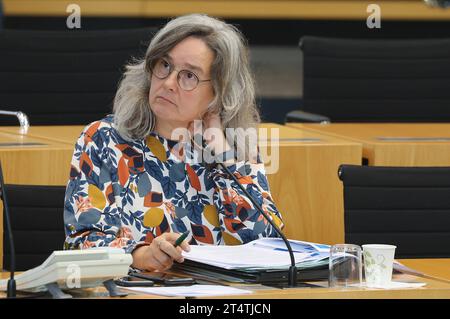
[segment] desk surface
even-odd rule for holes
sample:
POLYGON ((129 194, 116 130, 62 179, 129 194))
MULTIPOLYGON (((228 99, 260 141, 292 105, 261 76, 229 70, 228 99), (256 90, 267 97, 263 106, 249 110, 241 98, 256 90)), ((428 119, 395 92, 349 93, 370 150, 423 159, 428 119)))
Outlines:
MULTIPOLYGON (((262 299, 267 298, 272 299, 276 298, 297 299, 356 299, 360 298, 365 299, 385 299, 434 298, 441 298, 450 299, 450 259, 403 259, 399 260, 402 264, 415 270, 420 271, 430 276, 436 277, 436 279, 419 277, 402 274, 395 274, 392 280, 406 282, 425 282, 426 286, 416 289, 392 289, 388 290, 360 288, 344 289, 327 288, 328 286, 327 282, 310 282, 321 286, 324 288, 292 288, 280 290, 281 289, 262 289, 254 290, 254 293, 250 295, 234 296, 227 296, 226 299, 238 299, 255 298, 262 299)), ((243 288, 248 290, 248 286, 243 288)))
POLYGON ((4 126, 0 127, 0 132, 8 133, 26 137, 31 138, 36 138, 50 140, 56 142, 62 143, 69 144, 73 147, 85 126, 81 125, 68 125, 66 126, 30 126, 26 134, 21 133, 20 127, 14 126, 4 126))
POLYGON ((360 143, 339 136, 335 136, 328 134, 323 134, 322 132, 306 129, 305 130, 278 124, 269 122, 259 124, 259 142, 269 141, 270 142, 273 137, 273 142, 278 143, 281 145, 297 145, 301 144, 308 145, 340 145, 338 146, 347 145, 353 146, 361 144, 360 143))
MULTIPOLYGON (((347 140, 333 136, 320 134, 322 133, 306 130, 298 130, 294 128, 274 123, 261 123, 258 130, 261 142, 270 142, 270 138, 275 136, 279 137, 278 143, 285 145, 303 143, 319 145, 319 144, 326 145, 334 144, 347 145, 355 145, 355 141, 347 140)), ((21 133, 20 127, 16 126, 7 127, 7 126, 0 127, 0 132, 7 133, 12 137, 12 134, 29 138, 33 138, 46 139, 61 143, 68 143, 72 145, 75 143, 85 126, 81 125, 68 125, 66 126, 31 126, 28 130, 26 134, 21 133)))
MULTIPOLYGON (((83 16, 110 17, 114 16, 137 17, 170 17, 197 12, 225 18, 307 19, 335 19, 366 20, 369 15, 367 11, 368 5, 374 1, 332 0, 292 0, 288 1, 272 0, 259 1, 255 0, 205 0, 201 1, 169 0, 129 0, 125 1, 103 0, 77 0, 76 2, 80 7, 83 16)), ((380 7, 383 20, 450 20, 450 11, 428 7, 422 0, 382 0, 376 2, 380 7)), ((69 0, 40 0, 38 6, 35 0, 4 0, 4 10, 6 15, 53 16, 67 16, 66 9, 68 5, 74 2, 69 0)))
MULTIPOLYGON (((343 299, 359 298, 376 299, 381 298, 385 299, 434 298, 441 298, 450 299, 450 280, 438 280, 402 274, 398 274, 393 277, 394 281, 415 282, 424 282, 428 285, 415 289, 393 289, 389 290, 356 288, 348 289, 337 289, 327 288, 327 282, 311 282, 323 287, 316 288, 301 288, 277 289, 269 287, 250 285, 234 285, 237 287, 254 291, 249 295, 223 296, 217 298, 236 299, 249 299, 253 298, 264 299, 275 299, 279 298, 294 299, 343 299)), ((450 278, 450 259, 405 259, 399 261, 406 266, 427 272, 427 274, 442 278, 450 278)), ((105 289, 101 287, 93 289, 85 289, 81 296, 89 298, 105 298, 105 289)), ((167 298, 153 295, 131 294, 126 298, 133 299, 144 299, 167 298)), ((9 274, 5 272, 0 273, 0 278, 8 278, 9 274)), ((0 298, 5 294, 0 293, 0 298)))
POLYGON ((287 126, 309 130, 337 137, 344 138, 363 144, 363 157, 368 159, 369 165, 386 166, 450 166, 450 123, 426 123, 422 124, 416 123, 379 123, 375 124, 369 123, 334 123, 325 125, 317 124, 296 124, 292 123, 287 126))
POLYGON ((428 143, 450 143, 450 123, 342 123, 320 124, 304 124, 288 123, 289 127, 304 128, 340 137, 344 136, 358 142, 379 144, 384 143, 391 137, 393 143, 428 143))
POLYGON ((406 266, 426 274, 445 279, 450 281, 450 259, 404 259, 398 261, 406 266))
POLYGON ((24 151, 30 149, 42 148, 49 149, 55 149, 68 147, 56 141, 48 140, 29 135, 20 135, 18 134, 5 132, 0 130, 0 151, 8 151, 6 150, 15 151, 19 150, 24 151))

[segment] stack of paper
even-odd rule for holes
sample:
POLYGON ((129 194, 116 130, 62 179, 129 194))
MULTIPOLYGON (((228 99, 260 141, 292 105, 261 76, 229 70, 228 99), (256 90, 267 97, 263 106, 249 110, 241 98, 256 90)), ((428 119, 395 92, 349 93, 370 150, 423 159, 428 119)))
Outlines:
MULTIPOLYGON (((244 269, 248 270, 267 269, 287 269, 291 264, 290 258, 285 244, 281 238, 262 238, 243 245, 233 246, 191 246, 191 252, 183 252, 183 255, 186 259, 226 269, 244 269)), ((328 262, 330 246, 293 240, 289 240, 293 249, 296 265, 300 268, 308 268, 320 264, 328 262)))
POLYGON ((418 282, 404 282, 392 281, 386 285, 375 286, 371 287, 367 287, 366 283, 356 287, 361 287, 369 289, 404 289, 409 288, 416 289, 422 287, 426 285, 426 283, 418 282))
POLYGON ((235 295, 249 294, 253 292, 252 291, 225 286, 215 285, 193 285, 191 286, 160 287, 135 287, 123 288, 136 292, 141 293, 161 295, 165 296, 182 297, 203 297, 212 296, 235 295))

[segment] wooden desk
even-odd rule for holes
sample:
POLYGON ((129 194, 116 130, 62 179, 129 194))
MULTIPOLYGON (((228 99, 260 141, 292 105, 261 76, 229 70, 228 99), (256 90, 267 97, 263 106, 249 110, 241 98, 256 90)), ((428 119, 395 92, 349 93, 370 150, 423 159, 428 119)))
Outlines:
MULTIPOLYGON (((414 282, 424 282, 428 285, 420 288, 410 289, 393 289, 389 290, 356 288, 348 289, 343 289, 327 288, 327 282, 311 282, 322 286, 324 288, 302 288, 276 289, 269 287, 260 286, 256 290, 254 285, 246 284, 240 284, 235 286, 244 289, 253 290, 253 294, 213 297, 208 297, 208 299, 214 298, 227 299, 315 299, 424 299, 431 298, 450 299, 450 281, 429 279, 401 274, 392 276, 395 281, 414 282)), ((408 267, 416 267, 415 270, 426 270, 428 275, 443 278, 450 278, 450 259, 413 259, 398 260, 408 267)), ((105 289, 101 287, 92 289, 85 289, 81 297, 86 298, 105 298, 105 289)), ((130 294, 126 299, 154 299, 169 298, 155 295, 134 294, 130 294)), ((0 278, 8 278, 9 274, 5 272, 0 273, 0 278)), ((4 297, 5 293, 0 293, 0 298, 4 297)))
POLYGON ((408 259, 398 260, 406 266, 421 272, 427 274, 450 281, 450 259, 441 258, 443 259, 408 259))
POLYGON ((450 284, 442 282, 405 275, 395 275, 394 280, 406 282, 425 282, 426 286, 415 289, 388 289, 390 290, 355 288, 347 289, 321 288, 292 288, 281 290, 277 289, 257 290, 252 294, 246 295, 236 295, 217 297, 208 297, 208 299, 214 298, 219 299, 450 299, 450 284))
MULTIPOLYGON (((278 209, 282 213, 285 225, 284 232, 288 238, 331 244, 344 242, 343 187, 337 176, 338 167, 342 164, 361 164, 362 145, 350 141, 305 130, 299 130, 272 123, 264 123, 259 127, 265 129, 279 129, 279 135, 278 150, 279 152, 279 170, 273 174, 268 174, 268 178, 272 195, 278 209)), ((268 134, 269 138, 273 135, 268 134)))
POLYGON ((10 184, 47 185, 66 185, 70 170, 70 166, 73 150, 73 146, 46 139, 3 132, 0 131, 0 158, 2 165, 5 183, 10 184))
MULTIPOLYGON (((191 13, 204 13, 225 18, 278 19, 333 19, 366 20, 369 15, 367 11, 368 5, 374 1, 330 0, 292 0, 288 1, 272 0, 199 0, 195 1, 175 0, 129 0, 125 1, 109 0, 77 0, 76 4, 80 6, 82 16, 109 17, 115 16, 120 17, 144 17, 148 18, 171 17, 191 13)), ((450 20, 450 11, 428 7, 422 0, 382 0, 375 3, 380 6, 383 20, 450 20)), ((65 8, 74 1, 68 0, 40 0, 38 4, 36 0, 4 0, 4 7, 5 15, 34 16, 69 16, 65 8)))
POLYGON ((450 124, 428 124, 406 123, 402 124, 396 123, 379 123, 375 124, 361 123, 353 123, 349 124, 334 123, 325 125, 317 124, 299 124, 289 123, 290 127, 305 129, 337 137, 349 139, 363 144, 363 157, 368 159, 368 164, 378 166, 450 166, 450 124))
POLYGON ((412 282, 423 282, 428 285, 415 289, 392 289, 388 290, 376 289, 366 289, 360 288, 344 289, 328 288, 327 282, 310 282, 321 285, 325 288, 293 288, 281 290, 277 289, 257 290, 252 295, 230 296, 226 296, 227 299, 246 299, 250 298, 265 299, 265 298, 272 299, 280 298, 293 299, 429 299, 434 299, 439 298, 450 299, 450 259, 402 259, 398 261, 413 269, 425 272, 428 275, 440 278, 445 278, 442 280, 425 278, 402 274, 396 274, 392 277, 394 281, 412 282))
POLYGON ((16 126, 0 126, 0 132, 2 132, 24 136, 43 139, 49 140, 57 142, 71 145, 73 147, 85 126, 81 125, 68 125, 66 126, 30 126, 26 134, 21 133, 20 127, 16 126))

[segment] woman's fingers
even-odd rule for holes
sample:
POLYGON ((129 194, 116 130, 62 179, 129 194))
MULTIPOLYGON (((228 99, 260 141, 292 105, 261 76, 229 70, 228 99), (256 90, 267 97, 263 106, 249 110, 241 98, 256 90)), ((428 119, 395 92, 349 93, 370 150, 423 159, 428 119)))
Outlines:
POLYGON ((176 241, 181 235, 177 233, 166 233, 154 239, 149 248, 148 262, 149 268, 153 268, 159 270, 165 270, 169 268, 173 265, 173 261, 175 260, 180 263, 184 261, 182 254, 183 250, 187 252, 190 251, 190 246, 185 239, 180 245, 181 246, 175 247, 174 245, 176 241))
POLYGON ((157 257, 158 253, 158 249, 154 247, 153 248, 151 245, 146 258, 146 262, 147 266, 145 268, 150 271, 157 270, 164 270, 166 266, 159 260, 161 259, 157 257))
POLYGON ((166 233, 160 240, 158 244, 158 248, 167 255, 173 259, 181 263, 184 259, 182 255, 182 250, 188 251, 191 249, 190 248, 187 242, 183 241, 180 246, 181 247, 175 247, 174 245, 176 241, 180 236, 180 234, 174 233, 166 233))
POLYGON ((180 248, 180 252, 181 254, 181 250, 185 250, 183 251, 188 252, 192 249, 190 249, 190 245, 188 243, 186 239, 182 241, 182 243, 176 248, 180 248))
POLYGON ((163 251, 159 250, 160 251, 155 252, 154 256, 157 261, 162 267, 164 269, 160 269, 158 270, 163 270, 167 269, 171 267, 173 263, 173 259, 165 253, 163 251))
MULTIPOLYGON (((174 245, 175 243, 181 235, 182 234, 176 233, 165 233, 165 239, 174 245)), ((188 243, 187 239, 186 239, 181 242, 181 244, 177 247, 181 247, 181 249, 187 252, 191 251, 190 250, 190 246, 188 243)), ((181 250, 180 253, 181 255, 181 250)))
POLYGON ((164 252, 161 248, 164 242, 168 243, 165 240, 161 239, 157 239, 152 242, 151 247, 151 255, 149 259, 149 263, 153 266, 151 267, 154 268, 158 270, 164 270, 168 268, 172 265, 173 262, 171 257, 164 252))
POLYGON ((172 259, 181 262, 183 261, 183 258, 181 253, 171 242, 164 240, 166 241, 162 241, 159 247, 162 252, 172 259))

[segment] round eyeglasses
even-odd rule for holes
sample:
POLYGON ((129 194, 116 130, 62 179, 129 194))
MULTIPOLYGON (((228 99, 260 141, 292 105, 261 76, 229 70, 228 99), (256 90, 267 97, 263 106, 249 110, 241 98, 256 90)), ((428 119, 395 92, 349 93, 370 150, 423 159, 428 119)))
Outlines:
MULTIPOLYGON (((199 83, 211 81, 211 79, 204 80, 200 80, 196 74, 191 71, 187 70, 179 70, 177 76, 177 81, 180 88, 186 91, 192 91, 197 87, 199 83)), ((173 71, 178 71, 173 68, 173 66, 166 60, 162 58, 158 59, 152 69, 152 73, 159 79, 164 79, 168 77, 173 71)))

